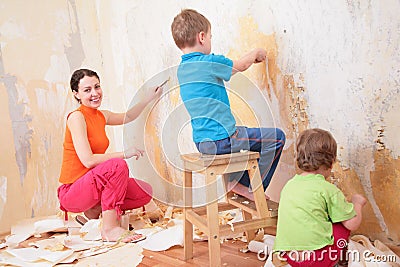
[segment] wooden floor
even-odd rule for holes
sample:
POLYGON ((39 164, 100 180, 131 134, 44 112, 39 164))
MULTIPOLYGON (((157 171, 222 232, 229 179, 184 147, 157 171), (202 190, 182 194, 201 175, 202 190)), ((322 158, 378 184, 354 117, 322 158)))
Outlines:
MULTIPOLYGON (((208 243, 205 241, 194 243, 194 258, 185 262, 183 259, 183 248, 179 246, 176 246, 166 251, 160 252, 156 252, 145 250, 143 253, 144 257, 141 264, 139 266, 143 267, 158 266, 162 267, 177 266, 209 266, 208 251, 208 243)), ((239 241, 228 240, 221 245, 221 266, 243 266, 256 267, 264 266, 265 262, 257 259, 257 254, 250 252, 245 253, 238 251, 242 248, 245 247, 246 243, 239 241)))
MULTIPOLYGON (((143 250, 143 257, 142 262, 137 266, 144 267, 150 267, 189 266, 193 267, 198 266, 209 266, 208 249, 208 241, 198 241, 194 243, 194 248, 193 250, 194 258, 184 262, 183 255, 183 247, 175 246, 165 251, 155 252, 147 250, 143 250)), ((265 260, 261 261, 257 259, 257 254, 250 252, 244 253, 239 250, 247 245, 241 241, 229 240, 221 244, 221 266, 240 266, 257 267, 264 266, 265 260)), ((46 233, 40 238, 33 237, 21 243, 19 247, 29 247, 30 242, 40 239, 48 238, 51 234, 46 233)))
MULTIPOLYGON (((143 267, 156 267, 183 266, 181 267, 189 266, 193 267, 198 266, 209 266, 208 241, 198 241, 194 243, 194 248, 193 250, 194 258, 184 262, 183 256, 184 254, 183 247, 177 246, 171 248, 165 251, 156 252, 147 250, 143 250, 143 258, 141 262, 138 266, 143 267)), ((236 240, 226 240, 221 246, 221 266, 230 266, 263 267, 265 263, 265 260, 259 260, 256 253, 250 252, 244 253, 239 250, 246 247, 246 243, 236 240)), ((48 238, 53 233, 44 233, 41 238, 32 237, 21 243, 19 247, 29 247, 30 242, 40 239, 48 238)), ((400 256, 400 245, 395 246, 389 246, 391 250, 400 256)), ((272 229, 268 234, 274 235, 272 229)), ((6 237, 0 235, 0 239, 6 237)))
MULTIPOLYGON (((197 242, 194 242, 194 258, 187 261, 183 261, 183 247, 177 246, 171 248, 165 251, 155 252, 147 250, 143 250, 143 257, 142 262, 137 266, 144 267, 152 267, 187 266, 195 267, 196 266, 209 266, 208 251, 208 243, 205 241, 201 241, 197 242)), ((247 245, 241 241, 229 240, 221 244, 221 266, 233 266, 260 267, 264 266, 265 261, 258 260, 256 253, 250 252, 244 253, 239 250, 247 245)), ((19 247, 28 247, 30 242, 39 239, 47 238, 51 235, 46 233, 40 238, 31 237, 31 238, 21 243, 19 247)), ((400 255, 400 246, 389 247, 398 255, 400 255)))

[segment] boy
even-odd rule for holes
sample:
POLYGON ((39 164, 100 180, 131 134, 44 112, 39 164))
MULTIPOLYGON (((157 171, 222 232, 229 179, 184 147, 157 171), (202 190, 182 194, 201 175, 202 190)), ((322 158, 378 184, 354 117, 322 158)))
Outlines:
MULTIPOLYGON (((221 55, 210 54, 211 50, 211 24, 206 18, 195 10, 185 9, 175 17, 171 26, 172 35, 177 46, 184 54, 177 73, 180 85, 180 94, 186 108, 191 117, 191 122, 193 133, 193 139, 199 152, 207 154, 227 154, 247 150, 260 152, 259 167, 263 184, 264 190, 268 187, 279 160, 285 141, 285 135, 280 129, 272 128, 249 128, 242 126, 236 126, 236 122, 232 114, 224 82, 229 80, 235 73, 244 71, 249 68, 252 64, 264 61, 266 57, 266 51, 262 49, 255 49, 238 60, 232 60, 221 55)), ((253 195, 250 191, 250 181, 247 172, 231 174, 228 189, 249 199, 254 200, 253 195)))
POLYGON ((362 208, 366 203, 366 199, 358 194, 353 195, 351 203, 347 202, 342 192, 334 185, 325 180, 330 176, 333 164, 336 160, 337 146, 336 142, 330 133, 321 129, 309 129, 301 133, 298 139, 296 150, 297 152, 296 159, 298 167, 303 171, 300 175, 295 175, 284 187, 281 193, 278 214, 277 234, 273 251, 279 251, 291 266, 317 266, 326 267, 333 266, 340 260, 345 260, 344 251, 351 231, 358 228, 362 220, 362 208))

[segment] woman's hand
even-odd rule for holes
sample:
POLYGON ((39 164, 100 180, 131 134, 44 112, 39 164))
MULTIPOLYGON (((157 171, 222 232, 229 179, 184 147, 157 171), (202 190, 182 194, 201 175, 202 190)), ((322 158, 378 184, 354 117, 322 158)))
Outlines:
POLYGON ((145 94, 145 101, 148 103, 156 99, 160 98, 160 95, 161 97, 163 91, 163 87, 157 86, 158 87, 154 87, 147 90, 145 94))
POLYGON ((137 161, 141 156, 145 155, 144 154, 144 150, 139 149, 135 147, 131 147, 123 152, 124 156, 125 159, 132 158, 130 157, 135 157, 137 161))
POLYGON ((136 119, 143 111, 149 103, 155 99, 159 99, 163 91, 162 86, 150 88, 143 94, 145 94, 143 99, 132 107, 125 113, 116 113, 105 110, 101 110, 106 118, 107 125, 119 125, 128 123, 136 119))

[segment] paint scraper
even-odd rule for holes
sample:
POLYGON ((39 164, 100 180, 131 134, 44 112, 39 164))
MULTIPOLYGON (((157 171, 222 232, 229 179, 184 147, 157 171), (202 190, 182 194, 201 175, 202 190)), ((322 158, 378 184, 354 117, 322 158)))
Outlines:
POLYGON ((170 77, 167 78, 169 79, 167 79, 160 85, 157 87, 163 87, 170 79, 170 77))
POLYGON ((272 87, 271 88, 272 84, 269 76, 268 58, 268 56, 265 60, 265 72, 267 84, 267 89, 271 89, 272 87))

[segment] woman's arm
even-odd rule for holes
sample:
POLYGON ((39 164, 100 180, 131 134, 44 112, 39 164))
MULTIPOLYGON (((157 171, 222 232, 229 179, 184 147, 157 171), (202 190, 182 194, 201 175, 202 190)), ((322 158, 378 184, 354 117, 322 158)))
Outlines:
POLYGON ((131 108, 125 113, 116 113, 106 110, 101 110, 101 111, 104 115, 106 119, 106 124, 109 125, 119 125, 128 123, 136 119, 150 102, 160 97, 163 91, 161 87, 157 87, 147 90, 146 95, 143 100, 138 103, 131 108))
POLYGON ((69 117, 67 121, 67 125, 71 133, 73 144, 76 152, 82 164, 87 168, 92 168, 105 161, 112 158, 124 158, 124 152, 118 152, 102 154, 93 154, 87 136, 87 128, 85 120, 83 114, 80 112, 73 112, 69 117))

